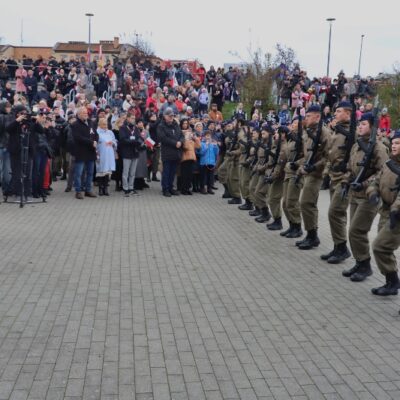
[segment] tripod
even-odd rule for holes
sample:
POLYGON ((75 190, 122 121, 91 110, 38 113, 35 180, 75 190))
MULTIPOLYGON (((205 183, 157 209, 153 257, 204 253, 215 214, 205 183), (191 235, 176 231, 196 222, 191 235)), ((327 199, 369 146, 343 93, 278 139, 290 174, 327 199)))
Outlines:
POLYGON ((8 201, 8 195, 4 196, 4 202, 11 204, 19 204, 21 209, 25 204, 29 204, 42 203, 46 202, 46 198, 43 194, 41 200, 33 200, 28 198, 25 192, 25 182, 31 172, 29 166, 29 152, 30 132, 29 127, 25 124, 21 127, 20 140, 20 179, 20 195, 18 199, 12 201, 8 201))

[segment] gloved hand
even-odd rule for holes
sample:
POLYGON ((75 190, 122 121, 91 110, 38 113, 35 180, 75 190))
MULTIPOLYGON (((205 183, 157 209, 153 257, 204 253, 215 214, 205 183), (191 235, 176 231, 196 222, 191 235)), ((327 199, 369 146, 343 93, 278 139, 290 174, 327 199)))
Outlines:
POLYGON ((135 136, 130 136, 130 141, 134 141, 135 140, 135 136))
POLYGON ((351 189, 356 192, 361 192, 364 188, 363 184, 358 182, 354 182, 350 184, 351 189))
POLYGON ((296 171, 298 168, 298 166, 296 162, 290 162, 290 166, 291 170, 296 171))
POLYGON ((274 180, 272 176, 266 176, 264 179, 264 183, 271 184, 273 181, 274 180))
POLYGON ((314 164, 305 164, 303 167, 303 168, 306 173, 310 173, 316 170, 316 168, 314 164))
POLYGON ((391 211, 389 216, 390 224, 390 230, 393 230, 398 222, 400 218, 400 212, 396 210, 392 211, 391 211))
POLYGON ((368 200, 369 204, 376 206, 378 205, 380 201, 380 197, 378 193, 376 192, 375 192, 371 194, 368 200))

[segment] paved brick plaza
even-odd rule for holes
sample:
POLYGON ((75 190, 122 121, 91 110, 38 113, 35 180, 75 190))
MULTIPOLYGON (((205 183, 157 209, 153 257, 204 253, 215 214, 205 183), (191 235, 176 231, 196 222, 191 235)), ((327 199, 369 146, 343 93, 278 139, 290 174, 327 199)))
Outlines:
POLYGON ((161 198, 158 185, 136 198, 125 198, 113 192, 110 198, 75 200, 72 194, 63 193, 63 185, 55 184, 56 191, 45 205, 28 206, 22 210, 12 205, 0 204, 0 298, 0 399, 135 399, 139 400, 184 399, 345 399, 400 399, 400 301, 395 297, 385 299, 372 297, 369 289, 384 280, 378 273, 359 285, 341 277, 342 266, 331 266, 319 260, 319 255, 330 247, 327 213, 328 192, 321 192, 321 246, 317 250, 302 252, 296 249, 293 242, 267 230, 235 206, 229 206, 217 195, 161 198))

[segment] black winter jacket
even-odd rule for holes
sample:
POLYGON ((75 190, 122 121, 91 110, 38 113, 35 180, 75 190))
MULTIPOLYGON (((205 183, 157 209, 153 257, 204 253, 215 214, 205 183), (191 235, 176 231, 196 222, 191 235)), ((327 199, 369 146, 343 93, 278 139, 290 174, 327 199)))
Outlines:
POLYGON ((177 161, 181 160, 182 156, 182 146, 178 149, 176 146, 177 142, 181 142, 183 144, 184 137, 180 128, 179 124, 174 120, 171 124, 167 124, 164 118, 159 124, 157 128, 157 134, 159 141, 161 144, 161 159, 164 161, 177 161))
POLYGON ((144 145, 144 141, 140 135, 140 131, 134 126, 129 126, 126 122, 120 127, 119 136, 119 144, 118 149, 120 157, 124 159, 134 159, 139 157, 139 149, 144 145))
POLYGON ((96 150, 93 146, 93 142, 98 140, 98 135, 91 126, 90 122, 89 120, 87 124, 79 119, 71 125, 71 130, 73 138, 74 143, 73 148, 74 146, 73 153, 77 161, 94 161, 97 159, 96 150))

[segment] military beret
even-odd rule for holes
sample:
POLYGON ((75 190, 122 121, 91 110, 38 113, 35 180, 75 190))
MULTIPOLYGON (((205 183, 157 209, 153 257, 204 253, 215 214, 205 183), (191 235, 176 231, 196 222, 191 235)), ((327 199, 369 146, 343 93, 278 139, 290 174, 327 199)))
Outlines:
POLYGON ((399 129, 394 132, 392 137, 391 140, 396 139, 400 139, 400 129, 399 129))
POLYGON ((299 120, 299 116, 295 116, 292 118, 292 122, 297 121, 299 120))
POLYGON ((265 122, 262 126, 262 130, 266 131, 272 134, 274 133, 274 130, 271 125, 270 125, 266 123, 265 122))
POLYGON ((280 126, 278 129, 278 132, 281 133, 288 134, 290 131, 288 127, 284 126, 280 126))
POLYGON ((367 121, 371 124, 373 124, 374 120, 374 118, 373 113, 369 112, 365 112, 367 113, 363 113, 360 119, 360 123, 362 121, 367 121))
POLYGON ((257 124, 253 122, 249 122, 248 125, 248 127, 252 128, 256 128, 258 125, 257 124))
POLYGON ((321 111, 321 107, 319 105, 315 104, 313 105, 312 105, 307 109, 306 113, 312 113, 312 112, 316 113, 320 113, 321 111))
POLYGON ((352 109, 352 106, 350 102, 348 101, 342 101, 337 105, 337 109, 339 108, 352 109))

